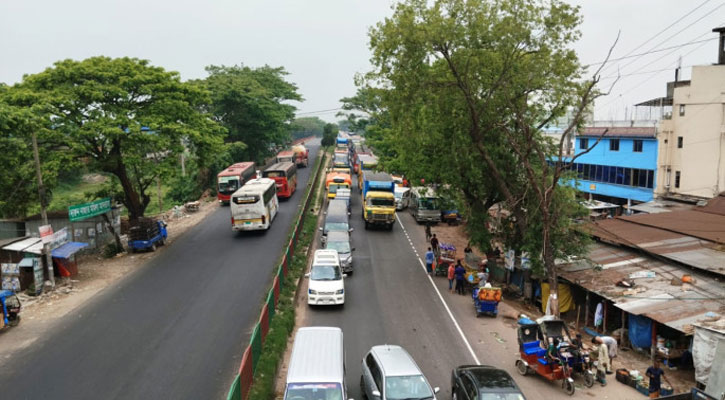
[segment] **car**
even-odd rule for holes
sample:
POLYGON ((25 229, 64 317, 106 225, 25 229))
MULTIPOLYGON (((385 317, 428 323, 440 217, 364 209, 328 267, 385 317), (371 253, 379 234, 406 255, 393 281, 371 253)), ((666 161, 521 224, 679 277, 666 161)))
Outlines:
POLYGON ((345 300, 344 279, 347 275, 342 273, 339 256, 337 250, 316 250, 314 254, 312 266, 309 273, 305 274, 305 278, 309 278, 308 293, 308 305, 344 305, 345 300))
POLYGON ((324 243, 324 249, 337 250, 339 257, 342 271, 348 275, 353 275, 353 266, 352 253, 355 249, 351 246, 350 233, 343 231, 332 231, 327 234, 327 239, 324 243))
POLYGON ((451 386, 452 400, 525 400, 524 396, 511 376, 505 371, 491 366, 483 365, 462 365, 452 370, 451 386))
POLYGON ((369 400, 436 400, 435 394, 439 392, 439 387, 432 388, 418 366, 408 352, 399 345, 379 345, 371 348, 362 361, 361 390, 363 397, 369 400))

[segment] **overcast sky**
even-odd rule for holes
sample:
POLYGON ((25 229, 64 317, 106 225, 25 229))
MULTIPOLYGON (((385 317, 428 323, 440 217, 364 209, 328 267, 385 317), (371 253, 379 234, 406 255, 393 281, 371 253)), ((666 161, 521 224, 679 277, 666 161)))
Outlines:
MULTIPOLYGON (((284 66, 290 74, 288 79, 297 84, 305 101, 298 105, 300 116, 316 115, 333 122, 336 112, 318 112, 338 108, 340 97, 354 95, 353 74, 370 70, 367 34, 369 27, 391 14, 391 0, 212 0, 200 1, 178 0, 65 0, 1 0, 0 5, 0 81, 11 84, 20 81, 24 74, 39 72, 61 58, 81 59, 97 55, 115 57, 128 56, 146 59, 167 69, 179 71, 183 79, 204 78, 204 67, 211 64, 232 64, 284 66)), ((582 6, 584 21, 582 26, 583 38, 575 47, 583 64, 601 61, 620 29, 622 35, 612 57, 624 56, 697 7, 691 14, 632 53, 636 54, 698 40, 713 39, 702 43, 620 61, 605 71, 603 84, 611 83, 610 75, 616 75, 618 66, 622 76, 609 97, 597 102, 596 119, 623 119, 626 107, 647 99, 665 95, 665 82, 674 78, 674 69, 681 55, 683 67, 716 62, 717 40, 711 28, 725 24, 725 2, 717 0, 569 0, 582 6)), ((684 78, 689 78, 690 68, 683 68, 684 78)))

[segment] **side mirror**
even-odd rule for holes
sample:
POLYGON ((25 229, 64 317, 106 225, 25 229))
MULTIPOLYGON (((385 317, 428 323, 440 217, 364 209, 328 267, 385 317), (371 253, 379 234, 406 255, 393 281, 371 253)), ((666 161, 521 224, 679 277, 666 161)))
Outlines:
POLYGON ((352 233, 354 230, 354 228, 349 228, 349 232, 352 233))
POLYGON ((304 277, 307 278, 309 278, 310 277, 310 273, 305 273, 304 277))
POLYGON ((436 394, 440 391, 440 388, 439 387, 435 387, 433 390, 435 395, 436 394))
POLYGON ((372 396, 375 397, 379 398, 381 395, 379 391, 377 390, 373 390, 372 392, 372 396))

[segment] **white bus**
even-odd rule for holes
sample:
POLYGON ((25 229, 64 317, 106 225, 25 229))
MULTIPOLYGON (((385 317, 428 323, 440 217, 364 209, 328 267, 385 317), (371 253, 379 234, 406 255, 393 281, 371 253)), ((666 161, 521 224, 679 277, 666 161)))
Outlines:
POLYGON ((231 219, 232 229, 236 231, 245 230, 268 230, 279 209, 278 199, 276 193, 276 185, 274 180, 267 178, 252 179, 232 194, 230 203, 231 219))

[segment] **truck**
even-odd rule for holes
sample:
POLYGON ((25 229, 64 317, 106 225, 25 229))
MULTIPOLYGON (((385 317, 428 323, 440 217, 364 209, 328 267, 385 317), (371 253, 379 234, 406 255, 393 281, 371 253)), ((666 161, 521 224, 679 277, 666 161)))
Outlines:
POLYGON ((363 171, 362 178, 362 216, 365 223, 365 229, 369 229, 370 226, 383 226, 392 231, 395 221, 395 202, 394 191, 395 185, 390 175, 386 173, 369 171, 363 171))
POLYGON ((128 245, 131 252, 134 252, 146 250, 155 251, 157 247, 165 244, 165 240, 167 237, 166 222, 143 218, 135 222, 129 230, 129 236, 128 245))
POLYGON ((302 144, 295 144, 291 149, 294 153, 296 157, 296 163, 297 167, 307 167, 309 159, 309 150, 302 144))

